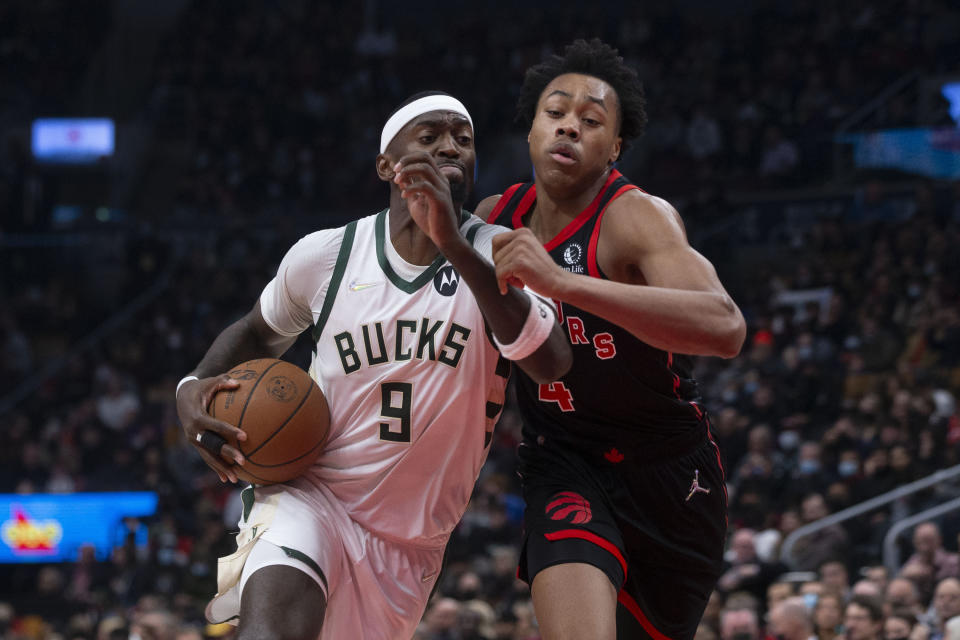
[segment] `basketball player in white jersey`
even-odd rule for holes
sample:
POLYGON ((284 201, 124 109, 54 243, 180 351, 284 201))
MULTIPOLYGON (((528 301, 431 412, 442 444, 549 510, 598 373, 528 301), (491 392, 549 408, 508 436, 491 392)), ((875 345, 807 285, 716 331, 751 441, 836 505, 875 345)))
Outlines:
POLYGON ((443 548, 465 509, 488 449, 492 429, 502 407, 510 358, 533 377, 547 383, 565 374, 571 361, 570 348, 547 303, 519 288, 500 295, 491 261, 491 238, 506 229, 490 225, 460 209, 472 186, 475 157, 472 122, 465 106, 447 94, 434 93, 415 95, 391 115, 383 129, 376 167, 381 179, 390 183, 390 208, 341 228, 314 232, 293 245, 249 314, 220 333, 196 369, 177 386, 177 409, 186 435, 222 480, 236 481, 233 464, 243 464, 243 456, 228 442, 244 438, 240 430, 210 417, 205 410, 216 391, 237 386, 223 372, 252 357, 279 357, 309 327, 316 343, 310 372, 327 397, 331 412, 330 434, 322 455, 308 472, 291 483, 244 489, 237 553, 220 560, 217 595, 206 610, 211 622, 238 621, 240 640, 411 638, 441 567, 443 548))

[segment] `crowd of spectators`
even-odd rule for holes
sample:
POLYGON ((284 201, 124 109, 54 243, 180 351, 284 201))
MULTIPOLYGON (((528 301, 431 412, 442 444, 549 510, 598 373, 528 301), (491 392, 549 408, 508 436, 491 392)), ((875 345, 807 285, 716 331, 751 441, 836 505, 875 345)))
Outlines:
MULTIPOLYGON (((190 3, 160 51, 151 102, 163 128, 192 138, 196 155, 176 188, 180 220, 224 221, 220 229, 174 238, 148 226, 103 243, 1 249, 0 286, 0 389, 11 390, 58 354, 70 353, 61 370, 0 417, 0 493, 151 490, 161 497, 156 517, 126 522, 131 534, 101 563, 85 548, 68 564, 0 565, 0 640, 28 638, 192 640, 232 636, 232 627, 206 625, 202 605, 216 589, 215 558, 231 551, 239 501, 237 488, 221 484, 180 435, 171 392, 221 328, 247 311, 288 246, 307 230, 288 222, 296 213, 372 212, 386 193, 371 171, 380 120, 409 93, 436 85, 462 95, 473 113, 480 146, 482 196, 528 172, 522 133, 509 125, 523 68, 578 35, 602 35, 619 46, 649 87, 651 121, 648 136, 622 163, 639 183, 686 191, 681 213, 695 224, 736 209, 690 196, 722 181, 738 188, 803 184, 822 178, 825 135, 866 98, 909 69, 941 72, 957 57, 956 12, 936 0, 833 3, 809 0, 699 22, 694 12, 624 3, 615 19, 529 2, 494 27, 484 9, 465 10, 442 32, 417 24, 421 14, 401 11, 387 28, 337 3, 190 3), (85 350, 68 350, 106 317, 155 284, 160 294, 85 350)), ((738 226, 729 239, 707 238, 702 246, 748 319, 748 342, 735 360, 699 359, 697 374, 728 475, 730 537, 724 572, 698 633, 698 640, 810 639, 940 640, 951 633, 950 619, 960 614, 959 519, 948 516, 918 526, 901 546, 907 560, 892 570, 882 565, 879 543, 890 525, 905 515, 960 495, 960 488, 947 482, 800 540, 788 559, 779 554, 786 537, 800 526, 960 461, 960 284, 960 187, 924 184, 896 202, 878 184, 866 184, 854 202, 756 250, 738 252, 738 226)), ((515 577, 522 505, 514 468, 520 418, 507 407, 467 513, 451 540, 446 568, 416 637, 420 640, 530 640, 538 637, 528 591, 515 577)), ((31 15, 0 6, 0 22, 42 18, 42 2, 31 15)), ((883 116, 891 126, 914 118, 901 105, 883 116)), ((287 357, 305 366, 310 346, 301 340, 287 357)))
MULTIPOLYGON (((877 584, 882 598, 887 584, 913 588, 913 617, 936 638, 943 614, 934 593, 957 576, 958 519, 949 516, 915 529, 908 560, 895 573, 882 569, 879 542, 891 523, 909 513, 960 494, 958 487, 945 483, 799 541, 791 559, 778 555, 785 536, 802 524, 959 462, 960 316, 955 245, 960 241, 960 205, 948 191, 917 187, 909 219, 893 221, 841 216, 816 222, 793 244, 768 247, 778 258, 725 274, 726 283, 747 317, 751 335, 742 355, 734 360, 700 359, 697 373, 728 474, 731 531, 727 565, 702 631, 706 639, 740 640, 740 626, 757 631, 806 612, 810 622, 840 616, 824 637, 874 610, 849 599, 863 577, 877 584), (776 614, 771 606, 783 599, 788 603, 776 614)), ((43 637, 43 623, 73 638, 94 638, 96 624, 127 626, 146 616, 190 627, 182 633, 230 633, 202 626, 202 602, 215 590, 214 559, 230 550, 238 500, 236 487, 222 485, 182 439, 170 394, 177 378, 191 368, 218 329, 245 312, 300 229, 269 233, 237 228, 218 236, 196 236, 187 246, 164 293, 96 347, 75 355, 61 372, 6 415, 0 434, 0 491, 18 493, 142 489, 160 494, 159 515, 139 524, 149 531, 147 547, 119 546, 107 563, 93 563, 83 554, 74 565, 0 566, 0 617, 12 610, 11 637, 43 637)), ((499 424, 489 458, 469 509, 450 543, 447 568, 418 636, 424 638, 536 638, 527 589, 514 579, 522 506, 513 464, 520 422, 509 409, 499 424)), ((23 330, 3 347, 30 351, 31 335, 23 330)), ((298 342, 289 358, 305 365, 310 346, 298 342)))
MULTIPOLYGON (((413 2, 403 11, 359 11, 352 5, 304 2, 220 4, 192 2, 158 56, 153 104, 172 136, 184 136, 194 145, 193 161, 176 188, 179 212, 185 216, 254 216, 271 209, 366 211, 379 205, 373 164, 379 128, 392 108, 416 90, 442 88, 463 98, 474 117, 481 168, 479 196, 495 193, 531 172, 521 129, 514 121, 516 99, 524 70, 577 37, 599 36, 616 45, 640 76, 648 92, 649 130, 621 169, 650 190, 667 196, 686 195, 694 182, 722 183, 726 189, 757 189, 810 184, 825 178, 831 169, 833 134, 839 124, 885 87, 909 72, 940 74, 958 71, 960 14, 951 3, 929 0, 861 0, 841 3, 809 0, 804 2, 740 3, 732 7, 700 3, 691 11, 682 3, 614 3, 597 12, 567 3, 496 3, 459 8, 454 17, 430 2, 413 2)), ((891 100, 869 123, 875 127, 917 124, 916 93, 891 100)), ((950 124, 944 109, 933 109, 928 124, 950 124)))

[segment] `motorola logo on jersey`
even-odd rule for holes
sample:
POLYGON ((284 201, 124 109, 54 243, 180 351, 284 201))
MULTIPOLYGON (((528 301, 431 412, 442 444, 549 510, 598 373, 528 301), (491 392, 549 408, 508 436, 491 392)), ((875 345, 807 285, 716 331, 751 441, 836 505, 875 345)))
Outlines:
POLYGON ((459 285, 460 277, 458 273, 452 265, 445 265, 436 272, 433 280, 435 289, 443 296, 452 296, 456 291, 459 285))
POLYGON ((554 495, 546 507, 545 512, 547 516, 556 521, 564 521, 576 524, 586 524, 592 519, 592 514, 589 501, 579 494, 567 491, 563 491, 554 495))
POLYGON ((576 243, 570 243, 565 249, 563 253, 563 258, 568 265, 572 265, 576 264, 580 261, 582 254, 582 247, 576 243))

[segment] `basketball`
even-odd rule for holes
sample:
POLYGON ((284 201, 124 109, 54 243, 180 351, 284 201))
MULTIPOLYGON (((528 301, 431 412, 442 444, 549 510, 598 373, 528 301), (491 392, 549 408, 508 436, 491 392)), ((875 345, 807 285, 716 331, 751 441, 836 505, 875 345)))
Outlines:
POLYGON ((209 408, 209 415, 242 429, 247 434, 247 441, 232 444, 240 450, 245 458, 245 465, 234 467, 238 477, 251 483, 261 485, 285 482, 297 477, 316 460, 328 435, 330 418, 329 408, 323 393, 307 372, 292 364, 278 359, 265 358, 248 361, 234 367, 228 374, 240 382, 240 386, 232 390, 222 390, 215 395, 209 408))

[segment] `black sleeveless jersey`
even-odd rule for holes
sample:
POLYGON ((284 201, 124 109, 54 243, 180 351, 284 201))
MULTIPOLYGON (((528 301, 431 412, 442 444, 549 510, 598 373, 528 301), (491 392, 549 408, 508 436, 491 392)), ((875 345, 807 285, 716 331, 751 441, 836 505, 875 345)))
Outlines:
MULTIPOLYGON (((573 366, 566 376, 552 384, 538 384, 518 370, 517 393, 526 438, 542 436, 578 447, 599 448, 613 447, 612 452, 635 450, 688 438, 704 419, 696 381, 692 377, 692 359, 688 356, 670 353, 650 346, 619 326, 564 302, 556 303, 561 322, 571 342, 573 353, 573 366)), ((607 206, 626 191, 638 188, 613 169, 609 178, 591 204, 555 237, 544 245, 553 260, 566 271, 606 279, 597 262, 597 246, 601 222, 607 206)), ((512 228, 522 228, 524 216, 533 209, 536 199, 535 183, 517 184, 506 190, 489 217, 489 222, 512 228)))

